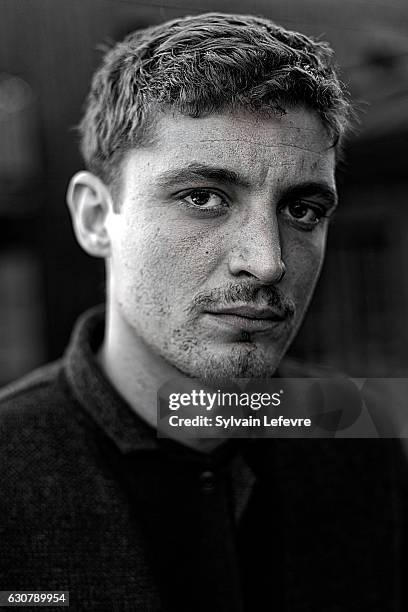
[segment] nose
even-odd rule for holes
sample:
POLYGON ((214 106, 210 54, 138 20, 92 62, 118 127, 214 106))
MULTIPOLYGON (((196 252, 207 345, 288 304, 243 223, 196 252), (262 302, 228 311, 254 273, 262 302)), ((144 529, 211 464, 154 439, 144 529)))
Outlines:
POLYGON ((278 284, 283 278, 286 271, 285 265, 282 259, 281 240, 278 222, 275 212, 265 215, 252 215, 251 219, 244 222, 239 229, 236 235, 236 240, 230 252, 229 265, 229 272, 235 276, 252 276, 263 284, 278 284))

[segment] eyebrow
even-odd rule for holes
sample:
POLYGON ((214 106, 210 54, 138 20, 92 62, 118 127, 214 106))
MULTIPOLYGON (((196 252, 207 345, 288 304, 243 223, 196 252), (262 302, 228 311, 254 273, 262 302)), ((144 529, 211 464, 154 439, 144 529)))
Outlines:
POLYGON ((192 163, 183 168, 166 171, 159 175, 156 180, 159 187, 168 188, 182 183, 186 183, 203 180, 210 180, 225 184, 229 184, 241 187, 250 187, 250 182, 241 175, 235 171, 220 167, 197 163, 192 163))
POLYGON ((338 201, 338 197, 336 189, 331 187, 329 184, 319 181, 308 181, 288 188, 283 192, 281 200, 282 199, 305 198, 315 196, 323 198, 332 209, 336 208, 338 201))

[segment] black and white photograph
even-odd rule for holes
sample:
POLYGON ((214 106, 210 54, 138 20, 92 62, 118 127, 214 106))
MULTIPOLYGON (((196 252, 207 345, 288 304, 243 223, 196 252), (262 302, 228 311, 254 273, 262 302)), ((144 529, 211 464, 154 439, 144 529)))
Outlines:
POLYGON ((408 271, 408 5, 405 0, 145 0, 0 0, 0 607, 109 612, 405 612, 408 608, 408 271))

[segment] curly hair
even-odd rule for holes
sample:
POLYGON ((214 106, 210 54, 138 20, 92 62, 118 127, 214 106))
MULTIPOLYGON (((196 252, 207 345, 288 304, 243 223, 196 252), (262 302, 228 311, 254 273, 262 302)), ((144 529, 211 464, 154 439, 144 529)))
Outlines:
POLYGON ((126 151, 149 141, 157 114, 170 109, 192 117, 199 117, 218 112, 232 112, 240 109, 284 115, 287 109, 300 104, 317 112, 333 140, 333 146, 338 147, 349 123, 350 107, 347 91, 339 79, 332 60, 333 52, 328 44, 299 33, 286 30, 267 19, 255 16, 215 13, 184 17, 133 32, 107 52, 101 65, 94 75, 79 128, 81 139, 81 151, 88 169, 108 183, 113 181, 121 158, 126 151))

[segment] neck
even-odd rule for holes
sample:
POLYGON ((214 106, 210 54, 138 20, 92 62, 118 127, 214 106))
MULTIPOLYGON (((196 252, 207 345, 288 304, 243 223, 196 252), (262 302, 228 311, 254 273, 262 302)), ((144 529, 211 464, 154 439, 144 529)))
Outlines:
MULTIPOLYGON (((153 352, 127 323, 115 308, 108 308, 106 316, 105 333, 104 341, 97 356, 98 361, 107 378, 136 414, 151 426, 157 429, 157 407, 158 391, 167 382, 180 380, 180 389, 183 389, 183 381, 185 377, 175 368, 158 355, 153 352)), ((174 435, 178 441, 197 450, 207 452, 222 444, 225 440, 185 438, 181 439, 174 435)))

